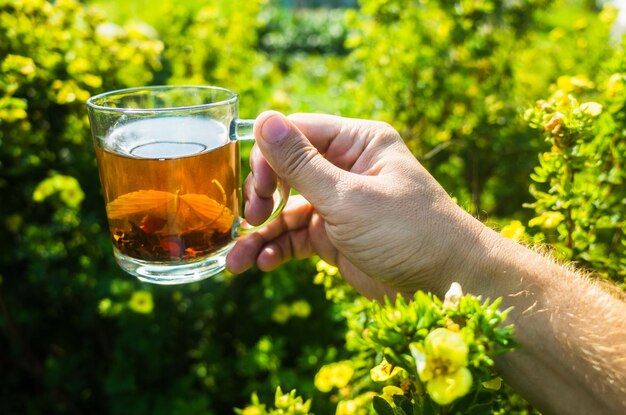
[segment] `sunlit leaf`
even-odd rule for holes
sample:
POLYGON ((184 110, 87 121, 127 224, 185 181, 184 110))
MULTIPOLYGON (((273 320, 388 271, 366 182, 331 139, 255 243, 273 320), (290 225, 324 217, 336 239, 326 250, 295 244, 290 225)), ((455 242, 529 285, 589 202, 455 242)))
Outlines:
POLYGON ((234 215, 230 209, 206 195, 198 194, 180 194, 163 191, 151 190, 142 190, 122 195, 107 205, 108 219, 115 220, 122 220, 137 216, 149 216, 169 222, 165 229, 169 232, 180 230, 186 231, 211 225, 221 229, 226 229, 232 226, 234 215))

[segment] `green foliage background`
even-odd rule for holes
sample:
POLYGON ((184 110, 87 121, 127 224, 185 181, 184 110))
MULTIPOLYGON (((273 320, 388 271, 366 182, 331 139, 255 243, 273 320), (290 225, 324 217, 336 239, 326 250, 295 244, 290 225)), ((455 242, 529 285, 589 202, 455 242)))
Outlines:
MULTIPOLYGON (((311 284, 316 271, 314 260, 288 264, 269 274, 254 270, 236 278, 226 275, 200 283, 177 287, 146 286, 122 273, 113 262, 85 107, 87 97, 111 89, 152 84, 217 84, 241 93, 241 116, 252 117, 265 109, 321 112, 386 120, 399 130, 414 153, 466 209, 516 238, 554 246, 556 256, 576 261, 623 286, 626 273, 626 194, 624 189, 626 73, 621 43, 610 33, 616 10, 574 0, 430 0, 361 0, 358 9, 285 9, 265 0, 97 2, 26 0, 0 0, 0 374, 0 413, 223 414, 245 405, 254 390, 262 401, 271 399, 278 384, 313 399, 312 412, 327 414, 350 392, 321 393, 312 381, 322 365, 351 357, 344 335, 363 322, 364 311, 350 290, 330 284, 311 284), (602 113, 593 115, 582 104, 593 101, 602 105, 602 113)), ((529 411, 524 404, 514 405, 520 412, 529 411)))

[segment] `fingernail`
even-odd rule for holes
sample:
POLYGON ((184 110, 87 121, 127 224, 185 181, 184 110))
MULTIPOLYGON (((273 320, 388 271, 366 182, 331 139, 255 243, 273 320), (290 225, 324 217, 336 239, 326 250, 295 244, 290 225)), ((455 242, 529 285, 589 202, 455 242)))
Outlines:
POLYGON ((289 131, 289 127, 285 121, 282 117, 278 115, 274 115, 266 120, 263 124, 261 132, 262 135, 265 140, 272 144, 275 144, 281 141, 288 135, 289 131))

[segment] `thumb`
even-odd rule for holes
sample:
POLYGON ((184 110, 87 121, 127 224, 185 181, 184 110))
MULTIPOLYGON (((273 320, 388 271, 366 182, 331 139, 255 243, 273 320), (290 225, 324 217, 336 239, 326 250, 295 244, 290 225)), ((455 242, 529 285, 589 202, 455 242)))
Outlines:
POLYGON ((267 111, 258 116, 254 126, 254 134, 258 146, 266 159, 277 175, 287 182, 317 208, 322 210, 326 207, 330 207, 338 183, 346 172, 335 166, 323 157, 315 147, 289 119, 279 112, 267 111))

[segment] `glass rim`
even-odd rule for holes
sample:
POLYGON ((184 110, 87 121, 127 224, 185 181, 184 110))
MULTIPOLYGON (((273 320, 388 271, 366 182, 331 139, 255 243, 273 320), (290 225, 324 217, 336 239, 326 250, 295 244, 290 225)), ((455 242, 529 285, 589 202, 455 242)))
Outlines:
POLYGON ((195 85, 157 85, 155 86, 147 86, 127 88, 100 93, 89 98, 86 103, 89 108, 94 110, 118 113, 150 113, 173 112, 207 109, 233 103, 237 101, 238 97, 237 93, 229 89, 217 86, 195 85), (154 108, 109 107, 109 106, 98 104, 97 101, 116 95, 125 96, 131 95, 140 91, 169 90, 175 89, 204 90, 220 91, 229 94, 228 98, 222 100, 200 104, 170 107, 154 108))

